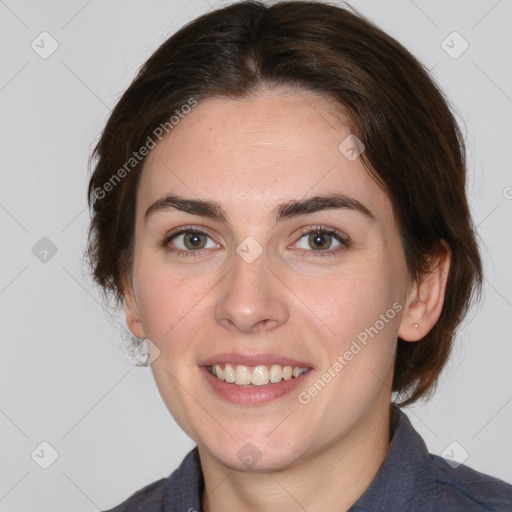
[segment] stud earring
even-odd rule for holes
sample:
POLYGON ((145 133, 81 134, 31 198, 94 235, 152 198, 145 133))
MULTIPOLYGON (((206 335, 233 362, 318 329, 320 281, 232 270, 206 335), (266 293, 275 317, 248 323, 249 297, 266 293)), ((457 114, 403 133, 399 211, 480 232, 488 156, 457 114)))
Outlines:
POLYGON ((414 323, 413 325, 416 329, 417 327, 418 329, 419 325, 418 323, 414 323))

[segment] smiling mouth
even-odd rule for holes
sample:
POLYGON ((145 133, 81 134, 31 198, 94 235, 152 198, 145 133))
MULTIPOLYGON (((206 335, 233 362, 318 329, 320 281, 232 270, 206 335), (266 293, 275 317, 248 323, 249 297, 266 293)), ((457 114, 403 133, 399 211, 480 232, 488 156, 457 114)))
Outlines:
POLYGON ((289 380, 299 377, 312 369, 305 367, 297 367, 278 365, 258 365, 254 366, 227 364, 216 364, 212 366, 206 366, 207 370, 218 379, 227 383, 234 384, 238 386, 261 386, 278 383, 284 380, 289 380))

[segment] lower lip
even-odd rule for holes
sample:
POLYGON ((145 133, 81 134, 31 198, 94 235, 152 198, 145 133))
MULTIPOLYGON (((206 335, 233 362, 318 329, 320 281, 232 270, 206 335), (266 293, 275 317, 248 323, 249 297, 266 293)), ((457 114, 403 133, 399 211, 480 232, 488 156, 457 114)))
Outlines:
POLYGON ((270 383, 266 385, 258 386, 241 386, 223 381, 211 374, 205 366, 200 368, 208 383, 216 394, 228 401, 237 404, 241 404, 256 405, 270 402, 288 394, 304 381, 312 371, 310 370, 298 377, 287 380, 283 380, 278 383, 270 383))

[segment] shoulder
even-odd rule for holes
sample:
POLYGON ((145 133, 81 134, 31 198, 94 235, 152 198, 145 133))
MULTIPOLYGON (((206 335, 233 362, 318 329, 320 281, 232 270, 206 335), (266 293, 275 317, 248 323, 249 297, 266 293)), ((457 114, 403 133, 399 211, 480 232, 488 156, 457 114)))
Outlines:
POLYGON ((148 485, 136 492, 125 501, 114 508, 103 512, 148 512, 156 510, 163 505, 164 491, 167 479, 163 478, 148 485))
POLYGON ((391 420, 392 442, 386 459, 370 488, 360 500, 360 506, 353 509, 358 512, 373 510, 432 512, 512 512, 512 485, 495 477, 479 472, 466 465, 450 465, 449 461, 440 456, 430 453, 423 439, 413 426, 406 414, 398 408, 393 406, 391 420))
POLYGON ((501 512, 512 511, 512 485, 504 481, 473 469, 465 465, 451 467, 442 457, 430 454, 434 475, 438 485, 439 501, 439 510, 460 510, 466 512, 481 512, 486 511, 501 512))

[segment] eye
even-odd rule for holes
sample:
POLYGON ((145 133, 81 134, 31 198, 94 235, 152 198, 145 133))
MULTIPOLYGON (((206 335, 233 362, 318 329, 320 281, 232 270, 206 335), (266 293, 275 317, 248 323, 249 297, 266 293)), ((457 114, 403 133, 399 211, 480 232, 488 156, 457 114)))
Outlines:
POLYGON ((302 250, 320 252, 336 252, 343 249, 344 247, 348 246, 347 238, 333 230, 324 228, 315 228, 304 233, 295 244, 295 247, 302 250))
POLYGON ((198 230, 182 230, 178 232, 167 236, 164 242, 165 245, 169 250, 184 251, 188 252, 193 251, 197 251, 207 249, 215 249, 221 247, 205 233, 198 230))

